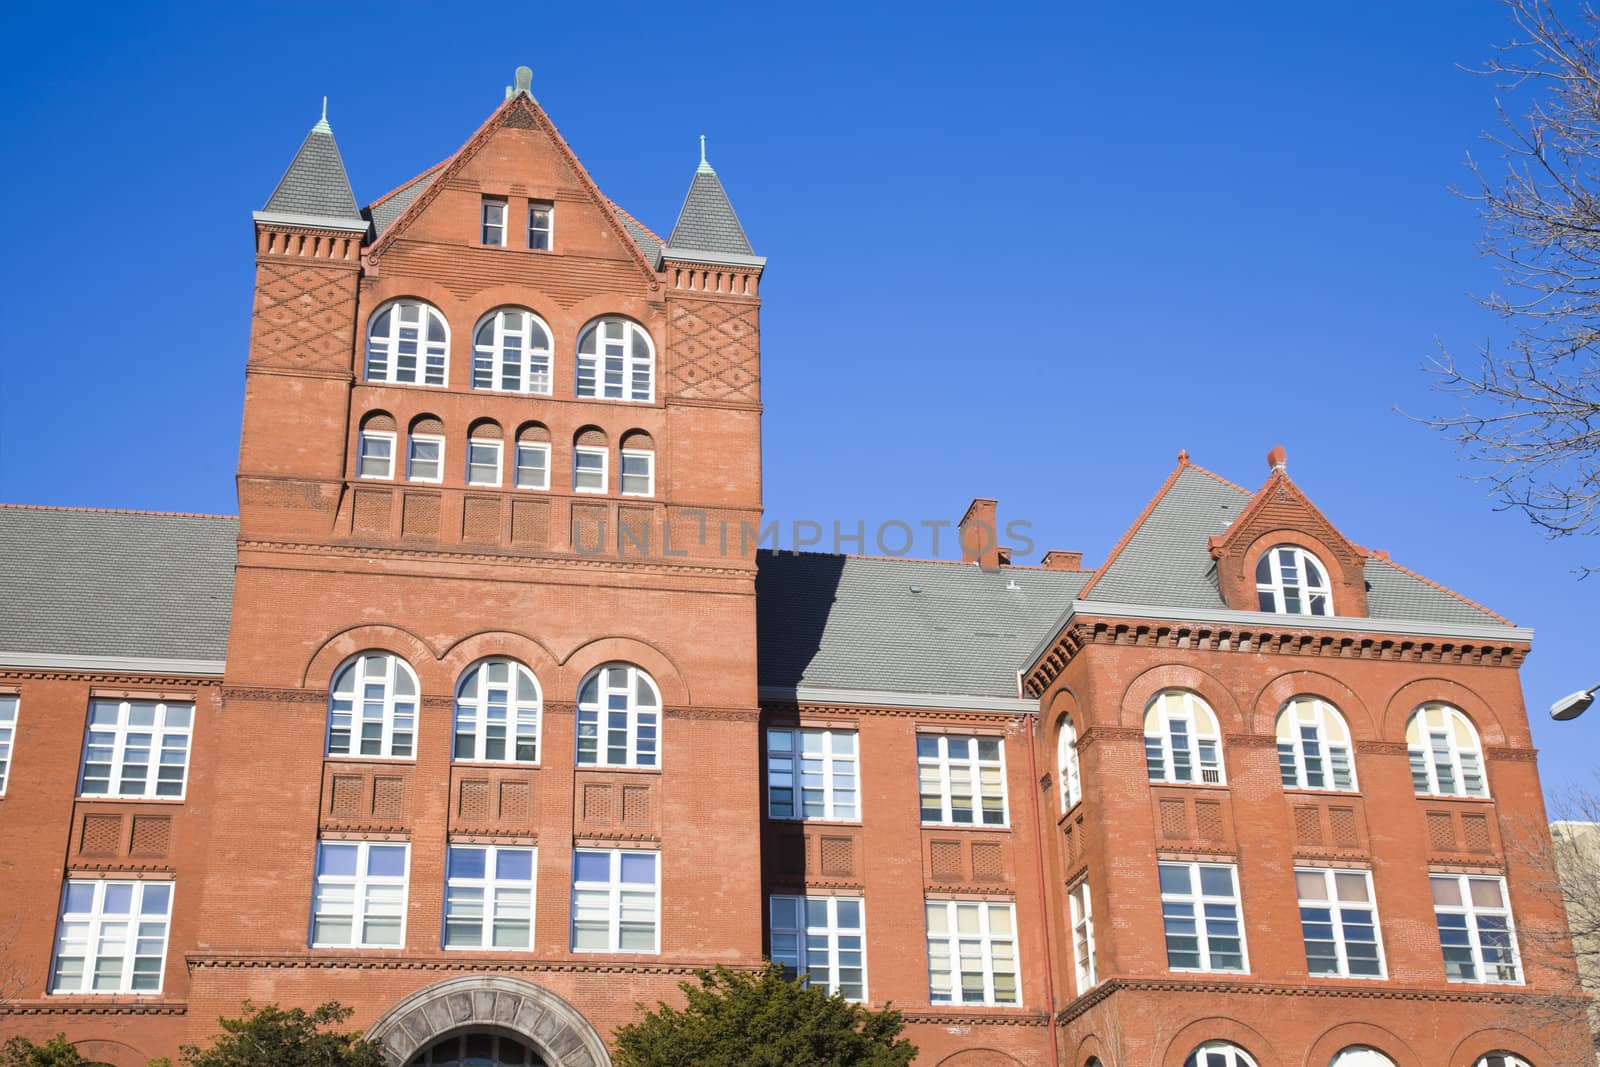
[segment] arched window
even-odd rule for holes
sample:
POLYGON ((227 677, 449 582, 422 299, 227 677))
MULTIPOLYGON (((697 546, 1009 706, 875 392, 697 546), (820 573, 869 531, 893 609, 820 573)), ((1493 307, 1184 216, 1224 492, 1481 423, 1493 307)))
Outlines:
POLYGON ((1195 1049, 1184 1062, 1184 1067, 1257 1067, 1256 1062, 1242 1049, 1231 1043, 1223 1041, 1209 1041, 1195 1049))
POLYGON ((1186 690, 1167 690, 1157 695, 1147 707, 1144 724, 1147 770, 1151 781, 1185 783, 1224 784, 1219 727, 1214 713, 1198 695, 1186 690))
POLYGON ((1331 592, 1325 569, 1315 556, 1303 549, 1292 545, 1281 545, 1268 550, 1259 559, 1256 568, 1256 580, 1260 610, 1266 612, 1320 616, 1332 616, 1331 592))
POLYGON ((541 694, 535 677, 527 667, 511 659, 497 657, 476 662, 464 672, 457 686, 454 731, 453 758, 457 761, 499 761, 537 763, 541 707, 541 694))
POLYGON ((588 325, 579 336, 576 383, 576 396, 581 397, 647 402, 653 401, 654 352, 648 334, 636 323, 623 318, 612 316, 599 319, 588 325))
POLYGON ((434 386, 445 386, 449 343, 448 328, 443 315, 435 308, 420 300, 404 299, 385 304, 373 315, 368 327, 365 377, 367 381, 434 386))
POLYGON ((330 756, 352 756, 413 759, 418 702, 418 680, 407 663, 395 655, 380 651, 367 651, 350 658, 335 674, 330 693, 326 754, 330 756))
POLYGON ((416 1055, 409 1063, 408 1067, 508 1067, 544 1067, 546 1061, 521 1041, 505 1034, 468 1032, 453 1034, 434 1042, 416 1055))
POLYGON ((1440 703, 1429 703, 1413 712, 1407 724, 1406 733, 1415 793, 1421 795, 1488 797, 1488 790, 1479 738, 1470 720, 1456 708, 1440 703))
POLYGON ((1057 772, 1063 813, 1069 810, 1081 800, 1081 779, 1077 745, 1077 733, 1072 718, 1065 714, 1061 717, 1058 737, 1057 772))
POLYGON ((1368 1046, 1350 1046, 1336 1053, 1330 1062, 1329 1067, 1395 1067, 1394 1061, 1386 1055, 1368 1046))
POLYGON ((1336 708, 1317 698, 1301 695, 1290 700, 1279 713, 1276 730, 1282 784, 1286 788, 1350 791, 1357 789, 1352 756, 1352 742, 1347 724, 1336 708))
POLYGON ((1473 1067, 1532 1067, 1530 1062, 1512 1053, 1503 1051, 1496 1051, 1479 1058, 1473 1067))
POLYGON ((577 763, 581 765, 647 767, 659 767, 659 730, 661 707, 659 692, 647 673, 632 664, 613 663, 594 670, 583 682, 578 692, 577 763))
POLYGON ((620 444, 619 488, 622 495, 637 496, 652 496, 655 492, 655 452, 653 438, 644 430, 632 430, 622 436, 620 444))
POLYGON ((551 335, 548 327, 538 316, 525 308, 505 307, 492 312, 481 321, 475 332, 473 356, 472 389, 544 394, 551 394, 551 335))

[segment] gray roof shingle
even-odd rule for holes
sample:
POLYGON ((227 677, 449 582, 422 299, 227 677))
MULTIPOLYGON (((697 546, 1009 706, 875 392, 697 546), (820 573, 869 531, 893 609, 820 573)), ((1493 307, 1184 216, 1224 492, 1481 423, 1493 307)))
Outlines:
POLYGON ((0 645, 0 652, 222 661, 225 657, 229 628, 238 524, 233 518, 130 512, 0 506, 0 645))
POLYGON ((362 218, 331 130, 320 122, 309 133, 263 209, 267 212, 345 220, 360 222, 362 218))
POLYGON ((643 254, 647 262, 654 268, 658 265, 663 246, 659 240, 651 232, 628 213, 612 202, 612 206, 625 229, 643 254))
POLYGON ((708 167, 703 166, 694 177, 676 223, 667 243, 667 249, 748 256, 753 255, 752 247, 717 175, 708 167))
POLYGON ((416 198, 422 192, 428 187, 442 168, 443 164, 419 176, 395 191, 384 199, 369 206, 366 211, 367 216, 373 224, 376 237, 385 232, 416 198))

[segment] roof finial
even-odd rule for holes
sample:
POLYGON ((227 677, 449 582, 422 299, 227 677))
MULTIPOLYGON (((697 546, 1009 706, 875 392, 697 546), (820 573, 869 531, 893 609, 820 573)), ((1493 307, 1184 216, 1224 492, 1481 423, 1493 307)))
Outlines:
POLYGON ((532 70, 527 66, 518 66, 515 72, 515 86, 516 92, 531 96, 531 88, 532 70))
POLYGON ((700 162, 696 173, 704 173, 715 174, 714 170, 708 162, 706 156, 706 135, 700 134, 700 162))
POLYGON ((1189 452, 1185 449, 1180 449, 1177 455, 1177 462, 1179 466, 1186 466, 1189 462, 1189 452))
POLYGON ((322 109, 321 116, 317 124, 312 128, 316 131, 325 132, 331 132, 331 128, 328 122, 327 115, 327 107, 328 97, 324 95, 322 101, 322 109))
POLYGON ((1286 472, 1286 449, 1281 445, 1276 445, 1269 452, 1267 459, 1271 472, 1286 472))

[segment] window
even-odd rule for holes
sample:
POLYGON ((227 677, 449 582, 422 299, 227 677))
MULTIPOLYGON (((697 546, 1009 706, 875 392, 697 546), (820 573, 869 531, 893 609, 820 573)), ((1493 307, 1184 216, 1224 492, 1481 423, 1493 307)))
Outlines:
POLYGON ((768 729, 768 813, 771 818, 786 819, 854 821, 859 819, 858 803, 859 785, 857 750, 858 736, 855 731, 810 728, 768 729))
POLYGON ((353 841, 319 841, 312 913, 311 947, 399 947, 403 945, 409 846, 404 843, 353 841))
POLYGON ((1332 616, 1331 593, 1325 570, 1316 558, 1304 549, 1285 545, 1270 549, 1261 556, 1256 566, 1256 579, 1259 609, 1264 612, 1321 616, 1332 616))
POLYGON ((609 850, 578 850, 574 851, 572 922, 572 952, 620 952, 659 953, 659 857, 657 852, 615 849, 609 850))
POLYGON ((1507 903, 1505 881, 1502 877, 1446 874, 1433 874, 1430 878, 1436 918, 1447 980, 1454 982, 1472 982, 1518 984, 1522 981, 1511 912, 1507 903))
POLYGON ((493 246, 502 246, 506 244, 505 238, 507 203, 503 198, 491 197, 484 197, 482 201, 482 217, 481 244, 493 246))
POLYGON ((1235 866, 1227 864, 1178 863, 1161 862, 1158 868, 1169 969, 1181 970, 1245 972, 1247 967, 1235 866))
POLYGON ((648 402, 653 401, 653 350, 648 336, 638 324, 622 318, 607 317, 590 324, 579 337, 576 388, 576 396, 581 397, 648 402))
POLYGON ((1413 712, 1407 724, 1406 732, 1414 790, 1419 795, 1485 797, 1489 795, 1478 736, 1472 724, 1463 713, 1447 704, 1426 704, 1413 712))
POLYGON ((1343 870, 1303 868, 1295 871, 1308 972, 1313 975, 1349 977, 1384 977, 1384 965, 1370 873, 1364 870, 1343 870))
POLYGON ((1313 697, 1295 697, 1279 713, 1276 730, 1281 779, 1285 789, 1356 791, 1350 732, 1342 716, 1332 705, 1313 697))
POLYGON ((502 441, 480 438, 472 438, 468 444, 467 484, 471 485, 484 486, 499 486, 501 478, 502 441))
POLYGON ((1002 738, 954 735, 918 734, 917 742, 921 820, 925 823, 1007 825, 1002 738))
POLYGON ((1073 936, 1073 951, 1077 981, 1077 991, 1080 996, 1097 984, 1097 973, 1092 913, 1089 884, 1086 879, 1068 893, 1073 936))
POLYGON ((623 450, 620 454, 620 490, 623 495, 648 496, 654 495, 653 452, 623 450))
POLYGON ((822 989, 851 1001, 864 1002, 866 998, 864 931, 864 903, 860 898, 776 896, 770 898, 771 958, 791 975, 805 975, 811 987, 822 989))
POLYGON ((391 432, 362 430, 359 439, 359 477, 365 479, 392 479, 396 435, 391 432))
POLYGON ((528 248, 532 250, 551 250, 553 241, 553 205, 547 202, 530 201, 528 217, 528 248))
POLYGON ((96 699, 91 700, 78 795, 129 798, 182 798, 185 790, 193 714, 193 704, 96 699))
POLYGON ((448 330, 443 316, 430 305, 415 300, 402 300, 385 305, 374 316, 369 326, 366 359, 366 377, 368 381, 435 386, 445 386, 448 352, 448 330))
POLYGON ((600 448, 576 447, 574 453, 573 490, 579 493, 607 493, 608 479, 607 467, 608 461, 608 453, 606 449, 600 448))
POLYGON ((1218 1041, 1212 1041, 1199 1046, 1185 1059, 1183 1067, 1257 1067, 1255 1061, 1243 1050, 1230 1043, 1218 1041))
POLYGON ((476 330, 473 357, 472 389, 543 394, 551 393, 551 341, 548 327, 533 313, 521 308, 502 308, 492 313, 482 321, 476 330))
POLYGON ((442 436, 435 435, 413 434, 408 439, 407 480, 422 482, 442 482, 444 440, 442 436))
POLYGON ((541 696, 537 682, 530 670, 520 663, 504 658, 493 658, 478 662, 465 671, 457 687, 454 732, 453 758, 457 761, 497 761, 538 763, 538 740, 540 728, 541 696))
POLYGON ((543 1067, 546 1061, 521 1041, 504 1034, 468 1032, 453 1034, 434 1042, 409 1061, 408 1067, 461 1067, 466 1064, 475 1067, 543 1067))
POLYGON ((520 442, 516 445, 515 464, 515 487, 523 489, 547 490, 549 486, 549 445, 544 443, 520 442))
POLYGON ((1330 1062, 1329 1067, 1395 1067, 1394 1061, 1386 1055, 1368 1046, 1352 1046, 1339 1051, 1330 1062))
POLYGON ((51 977, 52 994, 155 994, 161 991, 169 931, 174 884, 169 881, 70 880, 64 885, 51 977))
POLYGON ((1183 690, 1168 690, 1158 695, 1147 708, 1144 723, 1146 758, 1149 779, 1155 782, 1223 784, 1224 779, 1218 723, 1209 706, 1196 694, 1183 690))
POLYGON ((1496 1051, 1481 1057, 1475 1062, 1474 1067, 1532 1067, 1528 1061, 1512 1053, 1501 1051, 1496 1051))
POLYGON ((984 1005, 1019 1005, 1013 904, 970 901, 930 901, 926 902, 927 946, 931 1002, 984 1005))
POLYGON ((327 755, 412 759, 418 701, 416 677, 404 661, 388 653, 374 651, 360 654, 345 664, 335 676, 330 692, 327 755))
POLYGON ((0 796, 4 795, 6 790, 13 743, 18 715, 19 697, 0 694, 0 796))
POLYGON ((445 895, 443 948, 531 950, 535 868, 535 850, 530 847, 487 846, 451 844, 448 849, 445 895))
POLYGON ((1081 775, 1077 747, 1077 735, 1075 725, 1069 715, 1063 715, 1060 720, 1057 756, 1057 772, 1061 803, 1063 814, 1081 801, 1081 775))
POLYGON ((658 691, 647 673, 632 665, 618 663, 607 665, 591 673, 580 687, 578 704, 577 761, 579 765, 657 767, 658 763, 658 734, 661 704, 658 691))

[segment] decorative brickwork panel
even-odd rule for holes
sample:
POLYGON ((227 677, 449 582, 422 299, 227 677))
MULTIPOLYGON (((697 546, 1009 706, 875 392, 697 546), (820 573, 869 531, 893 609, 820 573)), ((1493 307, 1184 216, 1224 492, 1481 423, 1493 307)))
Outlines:
POLYGON ((1076 863, 1078 859, 1079 843, 1073 825, 1069 823, 1063 828, 1064 842, 1064 849, 1069 865, 1076 863))
POLYGON ((616 546, 619 557, 646 558, 659 551, 658 544, 661 534, 661 523, 657 518, 657 509, 649 507, 623 506, 618 508, 616 546))
MULTIPOLYGON (((574 255, 507 256, 503 250, 419 242, 400 238, 383 258, 385 270, 393 270, 398 277, 415 277, 435 281, 460 297, 469 297, 485 289, 512 286, 532 287, 552 297, 561 307, 569 307, 598 293, 649 295, 649 283, 643 267, 631 259, 607 260, 574 255)), ((618 236, 619 251, 627 237, 618 236)))
POLYGON ((1187 821, 1184 804, 1181 800, 1165 799, 1159 802, 1159 824, 1161 837, 1168 840, 1181 840, 1187 836, 1187 821))
POLYGON ((608 825, 615 821, 614 788, 608 784, 584 784, 582 793, 583 801, 582 808, 584 820, 591 823, 608 825))
POLYGON ((607 539, 609 535, 608 508, 603 505, 573 503, 570 510, 571 542, 574 549, 581 553, 594 555, 608 550, 607 539))
POLYGON ((250 353, 250 365, 331 372, 349 371, 352 352, 356 296, 356 274, 348 269, 313 266, 296 262, 262 262, 258 267, 250 353))
POLYGON ((1200 840, 1217 842, 1225 840, 1222 806, 1219 802, 1203 801, 1195 804, 1197 836, 1200 840))
POLYGON ((525 781, 502 781, 499 790, 499 816, 502 821, 521 822, 531 819, 533 807, 531 785, 525 781))
POLYGON ((1321 845, 1323 841, 1323 829, 1320 809, 1312 806, 1295 806, 1293 812, 1297 845, 1321 845))
POLYGON ((354 490, 353 515, 353 527, 356 534, 386 536, 391 529, 392 493, 388 490, 365 488, 358 488, 354 490))
POLYGON ((1357 848, 1360 844, 1359 832, 1354 808, 1345 807, 1329 807, 1328 812, 1331 841, 1335 846, 1343 848, 1357 848))
POLYGON ((1461 818, 1461 826, 1464 845, 1467 851, 1481 853, 1492 852, 1492 847, 1487 816, 1480 814, 1464 814, 1461 818))
POLYGON ((436 539, 439 535, 441 502, 437 495, 429 493, 408 493, 404 494, 402 509, 402 535, 409 538, 436 539))
POLYGON ((86 815, 82 822, 79 853, 86 855, 109 856, 119 855, 121 851, 122 819, 121 815, 86 815))
POLYGON ((759 401, 759 346, 756 308, 747 304, 717 301, 673 300, 671 304, 671 359, 669 363, 668 393, 677 398, 752 403, 759 401))
POLYGON ((806 869, 806 842, 802 833, 784 833, 778 835, 776 844, 778 873, 782 876, 793 878, 803 877, 806 869))
POLYGON ((642 785, 636 786, 623 786, 622 791, 622 820, 624 824, 632 826, 648 825, 650 821, 650 787, 642 785))
POLYGON ((372 815, 378 819, 392 820, 402 818, 404 813, 404 778, 389 776, 382 776, 374 779, 372 815))
POLYGON ((971 850, 973 874, 974 880, 988 882, 1005 880, 1005 869, 1002 846, 996 843, 981 843, 973 843, 971 850))
POLYGON ((133 817, 132 825, 130 855, 143 858, 163 858, 167 856, 170 846, 172 820, 170 816, 147 816, 139 815, 133 817))
POLYGON ((489 783, 485 780, 463 780, 460 784, 458 814, 463 821, 480 824, 488 820, 490 815, 489 800, 489 783))
POLYGON ((930 869, 932 877, 937 880, 958 881, 962 879, 964 872, 961 845, 959 841, 932 841, 930 845, 930 869))
POLYGON ((470 542, 491 544, 499 541, 501 511, 499 498, 489 497, 467 497, 464 502, 462 526, 462 540, 470 542))
POLYGON ((827 876, 850 876, 854 874, 854 841, 848 837, 823 836, 820 840, 819 846, 821 873, 827 876))
POLYGON ((1452 817, 1448 812, 1428 812, 1425 816, 1430 847, 1436 851, 1453 851, 1457 848, 1452 817))
POLYGON ((347 819, 359 818, 362 806, 363 778, 358 775, 334 775, 332 779, 330 806, 330 814, 336 818, 347 819))
POLYGON ((517 500, 512 503, 512 543, 518 547, 535 548, 547 547, 549 540, 550 505, 544 501, 517 500))

